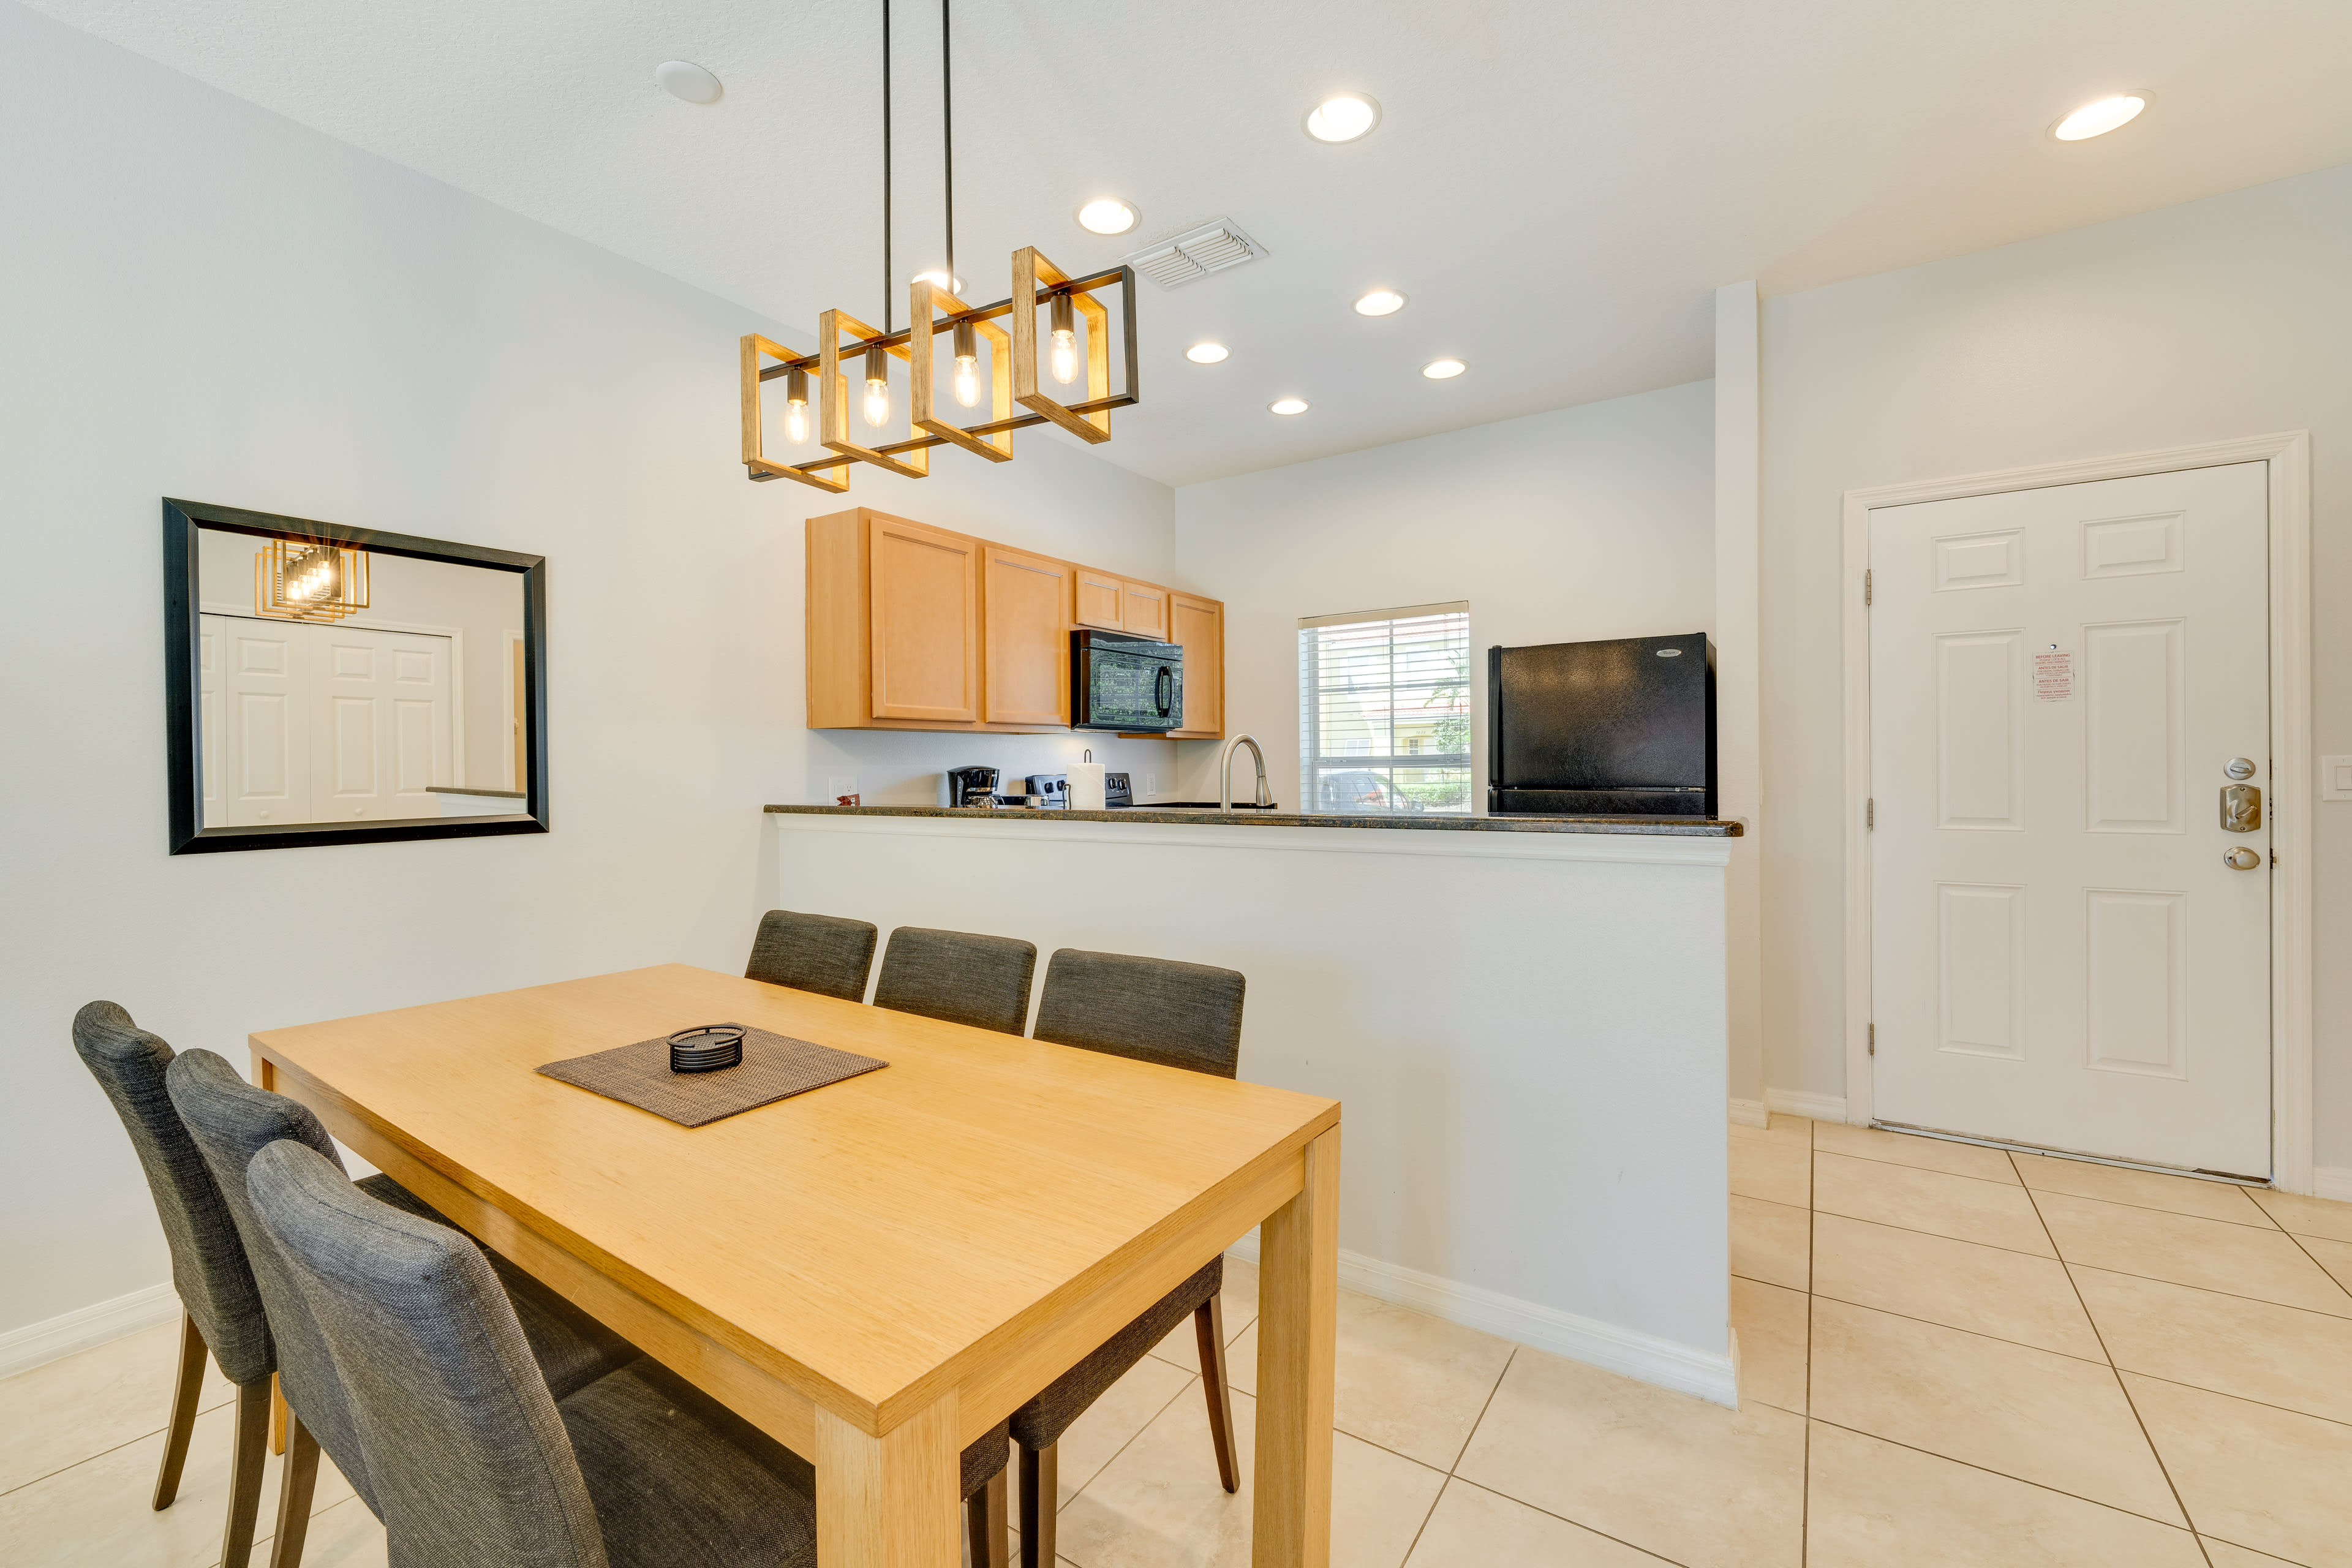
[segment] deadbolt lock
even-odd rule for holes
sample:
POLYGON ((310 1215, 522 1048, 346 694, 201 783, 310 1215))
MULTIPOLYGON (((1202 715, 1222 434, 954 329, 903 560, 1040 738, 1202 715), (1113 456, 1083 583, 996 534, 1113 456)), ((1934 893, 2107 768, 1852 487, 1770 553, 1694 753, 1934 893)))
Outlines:
POLYGON ((2220 793, 2221 824, 2223 831, 2232 833, 2252 833, 2260 830, 2262 824, 2261 791, 2257 785, 2233 784, 2222 787, 2220 793))
POLYGON ((2251 847, 2241 846, 2225 852, 2225 864, 2233 868, 2242 870, 2253 869, 2262 865, 2262 857, 2251 847))

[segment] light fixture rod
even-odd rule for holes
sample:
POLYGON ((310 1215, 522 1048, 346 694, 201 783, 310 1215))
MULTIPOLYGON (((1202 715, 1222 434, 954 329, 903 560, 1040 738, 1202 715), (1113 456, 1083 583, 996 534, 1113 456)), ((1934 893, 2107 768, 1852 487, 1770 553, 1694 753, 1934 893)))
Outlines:
POLYGON ((949 291, 961 293, 956 270, 953 224, 952 125, 951 60, 950 42, 950 0, 940 0, 942 112, 946 264, 949 291))
POLYGON ((883 168, 883 203, 885 333, 889 333, 894 324, 893 302, 894 299, 892 247, 893 232, 890 0, 883 0, 882 42, 883 168))

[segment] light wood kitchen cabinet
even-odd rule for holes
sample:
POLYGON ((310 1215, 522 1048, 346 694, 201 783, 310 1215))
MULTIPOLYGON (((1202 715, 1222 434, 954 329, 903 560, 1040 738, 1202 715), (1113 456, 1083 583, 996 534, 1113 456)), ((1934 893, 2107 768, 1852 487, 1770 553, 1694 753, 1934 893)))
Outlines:
POLYGON ((1072 618, 1081 626, 1117 631, 1124 629, 1123 617, 1125 582, 1117 576, 1089 568, 1075 568, 1076 605, 1072 618))
POLYGON ((1129 580, 1122 583, 1121 630, 1130 635, 1163 641, 1169 640, 1169 591, 1157 586, 1129 580))
POLYGON ((1171 738, 1223 739, 1223 706, 1224 691, 1223 603, 1180 592, 1169 594, 1170 640, 1184 648, 1184 728, 1171 732, 1171 738))
POLYGON ((1072 711, 1071 632, 1089 626, 1181 643, 1186 647, 1186 727, 1177 738, 1220 738, 1223 731, 1223 606, 1218 602, 859 507, 806 521, 807 724, 810 728, 1003 732, 1067 731, 1072 711))
POLYGON ((1071 718, 1070 637, 1075 568, 1066 563, 992 544, 984 548, 982 574, 983 717, 991 723, 1067 725, 1071 718))

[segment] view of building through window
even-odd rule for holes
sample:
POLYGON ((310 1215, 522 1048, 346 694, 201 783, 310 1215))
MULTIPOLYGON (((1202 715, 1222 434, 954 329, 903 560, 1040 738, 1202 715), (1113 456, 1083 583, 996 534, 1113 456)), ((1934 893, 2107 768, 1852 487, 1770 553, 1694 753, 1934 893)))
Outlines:
POLYGON ((1308 812, 1416 812, 1469 813, 1472 808, 1470 639, 1466 603, 1303 619, 1300 627, 1302 791, 1308 812))

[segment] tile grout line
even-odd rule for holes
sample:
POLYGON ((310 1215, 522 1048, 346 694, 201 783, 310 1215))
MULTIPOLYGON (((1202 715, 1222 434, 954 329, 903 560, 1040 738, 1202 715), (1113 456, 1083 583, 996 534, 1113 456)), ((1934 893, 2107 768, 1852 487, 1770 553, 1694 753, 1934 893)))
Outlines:
MULTIPOLYGON (((1093 1482, 1100 1478, 1134 1442, 1172 1407, 1178 1399, 1190 1390, 1193 1383, 1203 1381, 1201 1373, 1194 1372, 1188 1376, 1187 1382, 1142 1421, 1132 1434, 1077 1488, 1074 1489, 1068 1502, 1058 1503, 1054 1507, 1056 1516, 1077 1500, 1093 1482)), ((1236 1440, 1235 1458, 1237 1468, 1239 1464, 1238 1444, 1236 1440)), ((1228 1395, 1234 1392, 1228 1378, 1228 1395)))
MULTIPOLYGON (((2156 1462, 2194 1543, 2210 1568, 2210 1559, 2197 1531, 2194 1519, 2169 1472, 2169 1468, 2147 1428, 2128 1387, 2115 1363, 2112 1351, 2106 1345, 2105 1336, 2074 1278, 2071 1266, 2061 1256, 2061 1268, 2084 1315, 2098 1342, 2116 1386, 2126 1401, 2126 1408, 2133 1414, 2137 1429, 2140 1430, 2148 1452, 2156 1462)), ((2028 1199, 2053 1249, 2057 1250, 2057 1242, 2029 1185, 2027 1189, 2028 1199)), ((2013 1167, 2017 1157, 2011 1152, 2009 1156, 2013 1167)), ((2023 1173, 2019 1171, 2021 1183, 2023 1173)))
POLYGON ((1485 1418, 1504 1379, 1516 1357, 1517 1347, 1515 1343, 1487 1395, 1477 1416, 1467 1430, 1461 1445, 1444 1473, 1439 1489, 1400 1563, 1402 1568, 1408 1568, 1413 1553, 1447 1489, 1456 1479, 1455 1471, 1485 1418))
POLYGON ((1662 1563, 1672 1564, 1674 1568, 1685 1568, 1681 1563, 1620 1537, 1612 1535, 1568 1516, 1527 1501, 1492 1487, 1473 1481, 1465 1477, 1449 1477, 1449 1484, 1455 1482, 1528 1509, 1532 1511, 1612 1542, 1662 1563))
MULTIPOLYGON (((2285 1230, 2282 1226, 2281 1233, 2286 1237, 2307 1259, 2343 1291, 2348 1299, 2352 1299, 2352 1288, 2347 1288, 2340 1279, 2336 1279, 2335 1276, 2318 1258, 2311 1253, 2304 1244, 2305 1238, 2296 1233, 2285 1230)), ((2323 1313, 2324 1316, 2336 1316, 2323 1313)), ((2313 1309, 2303 1309, 2309 1310, 2316 1310, 2313 1309)))
POLYGON ((2052 1350, 2046 1346, 1935 1320, 1921 1318, 1910 1313, 1896 1311, 1868 1302, 1854 1301, 1836 1295, 1816 1293, 1813 1298, 1904 1321, 1985 1339, 1990 1342, 2035 1351, 2096 1366, 2114 1366, 2112 1361, 2080 1356, 2068 1352, 2052 1350))
POLYGON ((2116 1368, 2118 1372, 2129 1371, 2132 1375, 2206 1394, 2326 1424, 2352 1431, 2352 1423, 2303 1410, 2182 1381, 2177 1377, 2170 1377, 2137 1370, 2116 1368))
POLYGON ((2177 1524, 2135 1510, 1967 1459, 1963 1459, 1862 1428, 1819 1417, 1809 1418, 1820 1425, 2031 1488, 2075 1500, 2094 1508, 2153 1523, 2187 1534, 2195 1534, 2194 1527, 2177 1524))
MULTIPOLYGON (((2214 1216, 2107 1196, 2069 1193, 2058 1188, 2037 1189, 2023 1181, 2023 1172, 2019 1170, 2019 1183, 2008 1183, 1990 1178, 1969 1175, 1965 1173, 1944 1170, 1938 1167, 1883 1159, 1843 1150, 1817 1148, 1815 1152, 1874 1163, 1976 1181, 2000 1187, 2023 1186, 2026 1191, 2045 1190, 2055 1195, 2074 1198, 2080 1201, 2107 1203, 2117 1206, 2139 1209, 2147 1212, 2174 1215, 2179 1217, 2207 1220, 2210 1223, 2229 1225, 2258 1231, 2286 1230, 2257 1203, 2252 1206, 2264 1223, 2255 1224, 2248 1222, 2219 1219, 2214 1216)), ((2234 1184, 2198 1183, 2201 1186, 2235 1187, 2234 1184)), ((2016 1156, 2011 1151, 2000 1150, 1996 1152, 2011 1157, 2013 1168, 2016 1156)), ((2097 1162, 2073 1162, 2069 1163, 2097 1164, 2097 1162)), ((2148 1172, 2144 1173, 2163 1176, 2162 1173, 2148 1172)), ((2190 1180, 2184 1176, 2165 1179, 2190 1180)), ((1982 1147, 1979 1145, 1955 1145, 1966 1147, 1982 1147)), ((2047 1158, 2062 1158, 2058 1156, 2034 1156, 2047 1158)), ((2101 1166, 2099 1168, 2131 1168, 2101 1166)))
POLYGON ((1810 1560, 1811 1452, 1814 1401, 1812 1384, 1814 1363, 1813 1327, 1818 1244, 1818 1210, 1813 1203, 1817 1194, 1815 1166, 1819 1148, 1817 1124, 1808 1129, 1807 1185, 1807 1257, 1805 1301, 1805 1379, 1801 1455, 1800 1567, 1810 1560))

